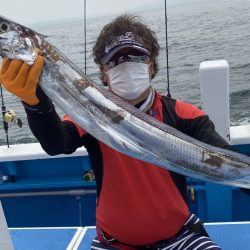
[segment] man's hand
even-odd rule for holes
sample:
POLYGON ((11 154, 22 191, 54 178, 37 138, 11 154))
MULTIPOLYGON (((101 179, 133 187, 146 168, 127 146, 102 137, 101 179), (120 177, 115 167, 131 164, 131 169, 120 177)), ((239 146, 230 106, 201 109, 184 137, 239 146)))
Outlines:
POLYGON ((36 91, 39 79, 44 63, 44 59, 42 55, 40 50, 38 50, 38 55, 33 65, 29 65, 22 61, 6 58, 2 62, 0 70, 0 82, 4 87, 7 90, 18 97, 24 102, 32 106, 39 104, 39 99, 37 98, 36 91))

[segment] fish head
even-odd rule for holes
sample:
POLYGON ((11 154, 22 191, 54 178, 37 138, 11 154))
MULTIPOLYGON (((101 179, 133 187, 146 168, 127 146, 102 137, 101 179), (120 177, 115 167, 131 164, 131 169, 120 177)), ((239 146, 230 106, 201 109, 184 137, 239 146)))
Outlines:
POLYGON ((4 17, 0 16, 0 57, 7 57, 11 59, 15 59, 24 61, 29 64, 33 64, 37 56, 37 52, 36 47, 39 47, 38 43, 38 38, 37 34, 32 30, 14 22, 4 17))

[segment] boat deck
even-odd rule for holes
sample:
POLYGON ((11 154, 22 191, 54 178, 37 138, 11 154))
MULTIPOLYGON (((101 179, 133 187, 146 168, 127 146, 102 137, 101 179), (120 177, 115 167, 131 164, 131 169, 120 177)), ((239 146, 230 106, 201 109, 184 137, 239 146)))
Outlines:
MULTIPOLYGON (((47 249, 60 250, 64 249, 71 250, 89 250, 92 240, 96 235, 95 231, 95 227, 74 227, 70 228, 26 228, 10 229, 10 233, 13 243, 15 250, 42 250, 47 249)), ((205 227, 208 232, 213 240, 223 249, 232 250, 239 250, 246 249, 247 245, 250 249, 250 239, 249 235, 250 227, 250 222, 236 222, 232 223, 209 223, 205 224, 205 227)))

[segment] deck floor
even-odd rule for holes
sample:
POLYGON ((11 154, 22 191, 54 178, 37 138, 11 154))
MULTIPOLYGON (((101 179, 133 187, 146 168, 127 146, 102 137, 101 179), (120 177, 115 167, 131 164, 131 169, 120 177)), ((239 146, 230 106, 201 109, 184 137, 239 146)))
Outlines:
MULTIPOLYGON (((15 250, 43 250, 47 249, 60 250, 64 249, 71 250, 89 250, 92 240, 96 235, 95 231, 95 227, 75 227, 71 228, 26 228, 10 229, 10 233, 13 243, 15 250)), ((205 226, 212 239, 223 249, 230 250, 235 250, 250 249, 250 222, 244 222, 240 223, 211 223, 205 224, 205 226)))

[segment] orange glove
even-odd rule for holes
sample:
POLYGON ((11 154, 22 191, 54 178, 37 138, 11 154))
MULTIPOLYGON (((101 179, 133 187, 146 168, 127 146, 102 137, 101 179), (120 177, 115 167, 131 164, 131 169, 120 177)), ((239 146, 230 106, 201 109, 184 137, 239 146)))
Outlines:
POLYGON ((41 55, 41 51, 38 49, 38 55, 33 65, 29 65, 22 61, 6 58, 3 61, 0 70, 0 83, 4 86, 6 90, 20 98, 21 100, 30 105, 36 105, 40 102, 36 95, 36 90, 39 79, 44 63, 44 59, 41 55))

